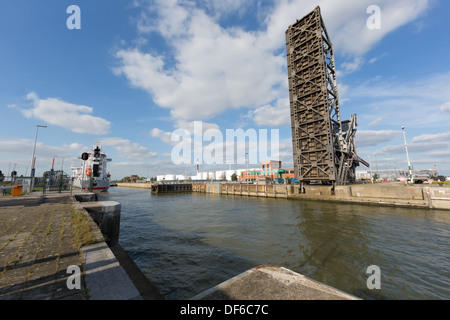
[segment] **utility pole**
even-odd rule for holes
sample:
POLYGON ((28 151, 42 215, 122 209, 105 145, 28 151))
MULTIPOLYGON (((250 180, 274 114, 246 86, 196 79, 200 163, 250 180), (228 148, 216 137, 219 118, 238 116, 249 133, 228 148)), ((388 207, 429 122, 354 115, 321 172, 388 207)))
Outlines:
POLYGON ((414 184, 413 177, 412 169, 408 152, 406 136, 405 132, 405 128, 403 125, 402 128, 404 139, 406 154, 408 163, 409 173, 411 185, 413 185, 414 184))
POLYGON ((197 177, 198 179, 199 173, 199 159, 197 159, 196 171, 197 177))
POLYGON ((31 162, 31 170, 30 174, 31 178, 30 188, 30 192, 33 192, 35 179, 35 155, 36 145, 38 133, 38 129, 41 128, 47 128, 47 126, 37 125, 36 126, 36 131, 34 144, 32 157, 31 162))

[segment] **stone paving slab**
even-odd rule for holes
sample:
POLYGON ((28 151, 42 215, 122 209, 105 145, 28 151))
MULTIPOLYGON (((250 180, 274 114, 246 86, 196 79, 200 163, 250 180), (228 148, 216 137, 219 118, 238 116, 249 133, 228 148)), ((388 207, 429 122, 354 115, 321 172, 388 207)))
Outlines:
POLYGON ((85 267, 85 280, 89 288, 88 292, 90 300, 142 300, 142 297, 110 249, 105 242, 99 243, 83 247, 83 263, 85 267))
POLYGON ((36 197, 11 198, 3 197, 0 201, 0 299, 4 300, 13 299, 32 300, 71 299, 83 299, 85 289, 83 284, 81 290, 75 291, 69 290, 66 285, 67 278, 72 274, 67 274, 67 267, 73 265, 82 267, 82 260, 80 254, 73 241, 74 233, 71 223, 71 211, 72 205, 69 196, 50 197, 40 196, 36 197))

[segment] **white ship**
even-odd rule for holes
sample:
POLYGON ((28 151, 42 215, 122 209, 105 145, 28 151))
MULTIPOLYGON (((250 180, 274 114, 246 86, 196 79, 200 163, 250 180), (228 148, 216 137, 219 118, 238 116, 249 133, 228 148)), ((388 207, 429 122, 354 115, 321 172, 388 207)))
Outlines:
POLYGON ((92 187, 92 192, 101 192, 108 191, 110 184, 110 175, 107 171, 107 162, 113 161, 109 158, 107 158, 106 154, 101 153, 101 148, 98 146, 94 146, 91 153, 83 153, 80 159, 82 159, 81 167, 72 167, 73 187, 88 191, 92 187))

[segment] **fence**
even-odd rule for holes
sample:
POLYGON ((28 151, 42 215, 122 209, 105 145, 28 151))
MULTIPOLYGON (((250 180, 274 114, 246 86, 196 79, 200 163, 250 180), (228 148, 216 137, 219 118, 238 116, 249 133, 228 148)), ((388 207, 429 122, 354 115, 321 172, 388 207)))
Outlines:
POLYGON ((68 191, 71 189, 71 179, 69 178, 64 178, 66 177, 60 178, 61 177, 50 179, 52 178, 39 177, 35 178, 34 189, 34 191, 42 191, 43 193, 48 192, 55 191, 59 192, 68 191))
MULTIPOLYGON (((34 177, 34 183, 33 190, 31 190, 32 186, 32 177, 13 177, 13 181, 8 184, 13 185, 22 185, 22 193, 29 193, 33 191, 36 192, 41 191, 42 193, 51 192, 62 192, 71 190, 72 182, 70 177, 64 176, 59 176, 53 177, 46 176, 42 177, 34 177)), ((11 193, 9 189, 3 191, 4 195, 7 195, 11 193)))

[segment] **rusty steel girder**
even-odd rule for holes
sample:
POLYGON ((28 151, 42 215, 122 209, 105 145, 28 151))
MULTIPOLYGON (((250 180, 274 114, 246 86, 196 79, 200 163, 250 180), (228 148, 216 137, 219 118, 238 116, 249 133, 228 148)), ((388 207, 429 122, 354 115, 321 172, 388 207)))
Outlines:
POLYGON ((353 180, 355 175, 355 168, 358 164, 354 146, 354 138, 356 131, 356 115, 352 116, 352 120, 345 122, 346 126, 344 133, 341 118, 333 47, 324 24, 319 6, 312 12, 289 27, 286 32, 287 59, 289 83, 290 106, 295 178, 303 182, 318 181, 327 182, 340 185, 353 180))

